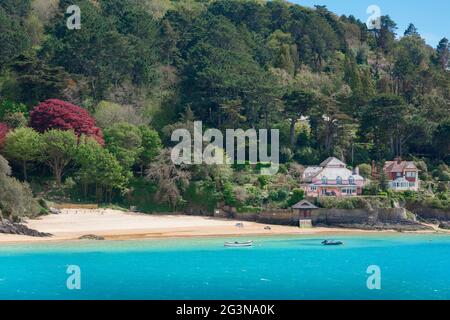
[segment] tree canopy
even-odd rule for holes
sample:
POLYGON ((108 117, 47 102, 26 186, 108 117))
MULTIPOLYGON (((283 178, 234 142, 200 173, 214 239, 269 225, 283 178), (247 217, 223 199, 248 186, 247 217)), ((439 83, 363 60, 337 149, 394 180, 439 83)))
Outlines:
POLYGON ((30 180, 38 193, 56 194, 79 201, 115 201, 131 205, 138 203, 150 211, 174 209, 207 198, 218 203, 238 203, 244 206, 260 207, 271 199, 280 199, 278 205, 285 206, 304 165, 316 165, 331 155, 354 166, 375 162, 380 168, 383 162, 400 156, 426 164, 430 171, 424 177, 437 180, 447 175, 434 173, 449 165, 450 51, 448 36, 435 47, 429 46, 412 22, 403 33, 390 15, 381 16, 381 29, 369 29, 366 24, 353 16, 337 15, 324 6, 307 7, 282 1, 236 0, 83 0, 77 1, 82 13, 82 29, 68 30, 65 11, 72 1, 2 0, 0 5, 0 153, 9 161, 14 179, 30 180), (192 133, 194 121, 202 121, 205 129, 278 129, 280 134, 280 173, 273 180, 255 177, 250 165, 213 168, 171 166, 167 158, 173 130, 183 128, 192 133))

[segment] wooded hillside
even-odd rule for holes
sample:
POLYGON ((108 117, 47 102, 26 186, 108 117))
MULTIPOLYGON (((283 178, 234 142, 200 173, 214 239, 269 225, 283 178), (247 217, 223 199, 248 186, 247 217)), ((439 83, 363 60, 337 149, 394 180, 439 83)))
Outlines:
POLYGON ((58 197, 69 197, 77 201, 113 201, 139 205, 148 211, 167 210, 208 199, 208 209, 221 202, 245 206, 258 206, 265 201, 284 202, 292 191, 300 166, 317 164, 329 156, 335 156, 352 166, 382 162, 400 156, 420 163, 424 181, 450 181, 450 44, 443 38, 436 49, 428 46, 412 23, 407 30, 399 30, 389 16, 382 16, 381 30, 368 30, 366 24, 350 16, 338 16, 321 6, 309 8, 280 1, 228 0, 78 0, 81 11, 81 30, 70 30, 66 27, 68 0, 1 0, 0 5, 0 139, 3 156, 12 164, 14 177, 30 183, 35 194, 58 197), (200 167, 168 169, 166 148, 173 146, 169 136, 174 128, 189 127, 194 120, 202 120, 204 126, 223 130, 229 128, 280 129, 282 169, 279 175, 270 179, 239 173, 248 169, 235 167, 200 167), (272 193, 281 188, 288 194, 272 193), (69 110, 63 117, 60 110, 69 110))

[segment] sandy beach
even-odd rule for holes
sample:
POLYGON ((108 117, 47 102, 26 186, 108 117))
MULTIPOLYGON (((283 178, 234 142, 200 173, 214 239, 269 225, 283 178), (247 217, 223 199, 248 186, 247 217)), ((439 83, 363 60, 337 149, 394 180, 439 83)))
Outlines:
POLYGON ((241 222, 245 225, 242 229, 236 226, 239 221, 197 216, 171 215, 151 215, 108 209, 63 209, 61 214, 44 216, 37 219, 28 219, 24 222, 29 228, 54 235, 50 237, 40 238, 18 235, 0 234, 0 243, 75 240, 84 235, 95 235, 103 237, 107 240, 121 240, 172 237, 229 236, 260 235, 283 235, 292 234, 305 235, 310 234, 351 233, 370 232, 351 229, 329 228, 321 228, 303 229, 293 226, 278 226, 270 225, 270 231, 264 228, 268 225, 252 222, 241 222))

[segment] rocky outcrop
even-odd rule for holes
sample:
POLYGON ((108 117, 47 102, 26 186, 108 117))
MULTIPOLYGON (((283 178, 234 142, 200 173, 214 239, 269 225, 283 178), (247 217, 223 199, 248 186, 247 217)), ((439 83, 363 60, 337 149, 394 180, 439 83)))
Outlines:
POLYGON ((79 236, 79 240, 94 240, 98 241, 105 240, 105 238, 104 237, 90 234, 88 235, 84 235, 80 237, 79 236))
POLYGON ((61 209, 51 207, 50 209, 49 207, 49 213, 57 215, 57 214, 61 214, 61 209))
POLYGON ((44 233, 31 229, 26 226, 22 224, 17 223, 13 223, 7 220, 3 220, 0 224, 0 233, 6 234, 10 234, 23 235, 35 237, 49 237, 53 235, 49 233, 44 233))

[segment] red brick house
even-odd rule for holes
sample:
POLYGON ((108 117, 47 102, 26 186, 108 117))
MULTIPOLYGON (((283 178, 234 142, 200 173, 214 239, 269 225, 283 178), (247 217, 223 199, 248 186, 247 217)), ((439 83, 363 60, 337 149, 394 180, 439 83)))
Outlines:
POLYGON ((387 161, 384 166, 383 170, 388 178, 389 184, 389 188, 396 191, 407 191, 405 190, 418 191, 420 184, 419 175, 419 170, 416 166, 413 161, 402 161, 399 157, 393 161, 387 161))

